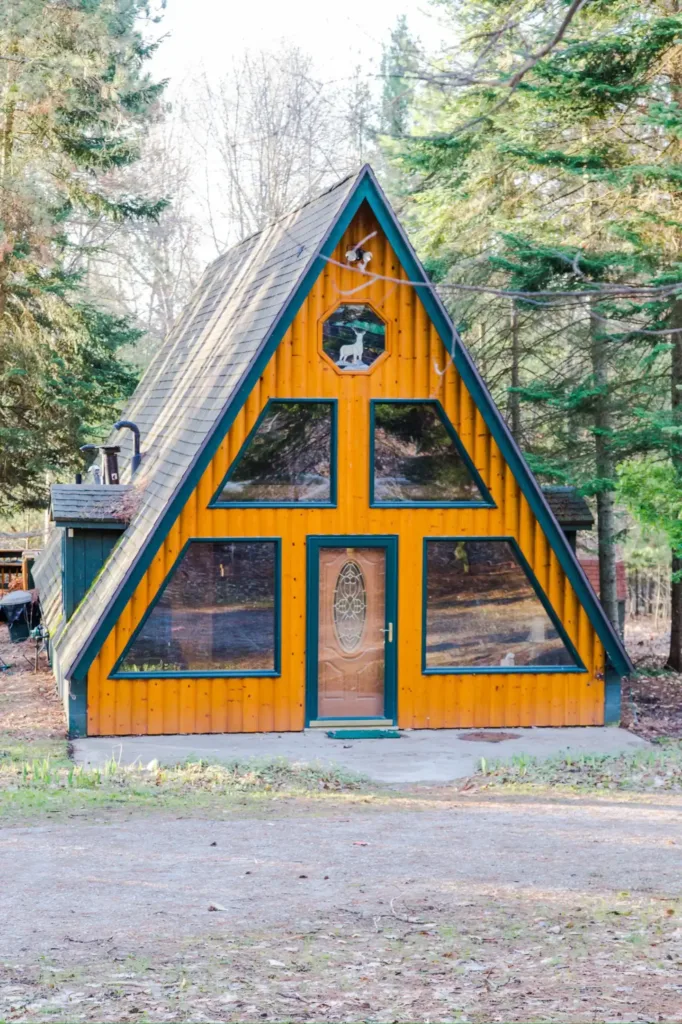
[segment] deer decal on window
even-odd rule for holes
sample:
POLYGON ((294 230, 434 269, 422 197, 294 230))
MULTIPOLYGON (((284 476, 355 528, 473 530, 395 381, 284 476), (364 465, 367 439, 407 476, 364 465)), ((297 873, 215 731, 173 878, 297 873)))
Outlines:
POLYGON ((354 365, 363 364, 364 338, 366 331, 355 328, 351 328, 355 335, 355 342, 341 346, 337 365, 342 367, 350 365, 354 365))

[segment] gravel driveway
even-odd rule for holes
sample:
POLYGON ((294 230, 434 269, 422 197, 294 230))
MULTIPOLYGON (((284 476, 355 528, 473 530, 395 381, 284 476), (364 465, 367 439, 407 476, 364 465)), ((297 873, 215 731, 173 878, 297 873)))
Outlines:
POLYGON ((5 829, 0 835, 0 892, 0 919, 12 923, 1 930, 0 1019, 137 1020, 453 1020, 679 1020, 682 1003, 682 930, 678 915, 682 890, 682 799, 675 797, 605 797, 555 801, 532 797, 455 795, 425 788, 419 800, 319 805, 304 800, 261 806, 257 816, 217 821, 140 815, 5 829))

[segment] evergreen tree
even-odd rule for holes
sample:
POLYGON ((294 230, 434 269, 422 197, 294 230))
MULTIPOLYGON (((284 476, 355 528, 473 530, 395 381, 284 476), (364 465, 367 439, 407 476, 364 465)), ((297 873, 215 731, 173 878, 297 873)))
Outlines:
POLYGON ((682 277, 675 250, 679 218, 679 139, 682 134, 682 107, 676 95, 682 25, 675 0, 628 5, 620 0, 594 0, 575 16, 557 44, 555 9, 534 7, 531 19, 518 18, 518 6, 502 0, 449 4, 469 35, 494 54, 494 67, 470 50, 467 74, 444 58, 438 88, 422 106, 422 135, 403 148, 402 163, 414 183, 413 215, 421 227, 423 248, 446 285, 477 285, 500 292, 516 289, 515 317, 509 315, 510 299, 489 290, 485 298, 453 298, 452 305, 466 329, 478 321, 497 325, 486 333, 486 348, 508 364, 510 351, 516 349, 515 393, 531 400, 524 431, 536 468, 560 475, 596 495, 599 517, 601 597, 608 614, 616 622, 614 494, 617 462, 625 456, 663 448, 676 465, 682 401, 675 374, 682 381, 682 307, 676 299, 682 277), (518 53, 534 54, 518 73, 518 53), (514 344, 514 320, 523 340, 514 344))
POLYGON ((46 501, 45 471, 59 472, 80 466, 79 445, 99 437, 135 384, 135 373, 118 359, 117 350, 138 336, 126 321, 95 309, 82 288, 78 246, 71 225, 85 217, 112 219, 156 218, 166 201, 127 193, 116 186, 116 172, 137 160, 146 126, 150 123, 164 83, 152 83, 143 67, 153 51, 137 28, 140 17, 151 17, 146 0, 7 0, 0 8, 0 390, 0 511, 39 506, 46 501))
POLYGON ((380 127, 381 133, 396 139, 407 134, 409 128, 416 80, 419 64, 419 48, 408 27, 406 16, 400 15, 391 33, 390 42, 383 50, 381 65, 381 74, 383 82, 380 113, 380 127))

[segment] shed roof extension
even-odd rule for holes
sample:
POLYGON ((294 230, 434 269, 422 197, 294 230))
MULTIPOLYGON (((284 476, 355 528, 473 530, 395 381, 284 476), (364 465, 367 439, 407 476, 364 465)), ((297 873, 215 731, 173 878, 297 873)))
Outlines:
MULTIPOLYGON (((184 315, 152 362, 124 415, 141 428, 143 459, 132 483, 140 502, 130 524, 82 606, 74 614, 59 642, 60 661, 67 677, 83 681, 89 667, 257 381, 361 204, 367 201, 406 272, 467 387, 589 615, 615 668, 623 675, 632 665, 579 565, 564 534, 428 278, 369 166, 365 167, 293 213, 236 246, 209 267, 184 315)), ((117 439, 129 458, 131 438, 117 439)))
POLYGON ((92 485, 62 484, 51 486, 51 517, 55 523, 62 526, 82 523, 127 525, 132 516, 132 485, 92 485))
POLYGON ((542 489, 549 506, 562 527, 577 530, 591 530, 594 525, 594 517, 584 497, 580 495, 576 488, 568 486, 543 486, 542 489))

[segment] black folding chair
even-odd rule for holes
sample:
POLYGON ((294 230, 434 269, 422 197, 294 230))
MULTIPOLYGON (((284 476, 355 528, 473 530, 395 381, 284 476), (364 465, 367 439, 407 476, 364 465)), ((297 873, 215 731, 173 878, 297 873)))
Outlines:
POLYGON ((9 639, 12 644, 19 644, 25 642, 30 637, 31 630, 28 617, 24 609, 24 614, 18 619, 8 624, 9 639))
MULTIPOLYGON (((11 645, 19 645, 24 643, 31 637, 32 631, 31 623, 32 609, 31 603, 27 602, 22 604, 5 606, 3 610, 8 629, 9 638, 11 645)), ((22 649, 22 654, 30 664, 33 660, 27 656, 22 649)), ((34 668, 37 667, 37 654, 34 663, 34 668)), ((4 668, 11 667, 4 663, 4 668)))

